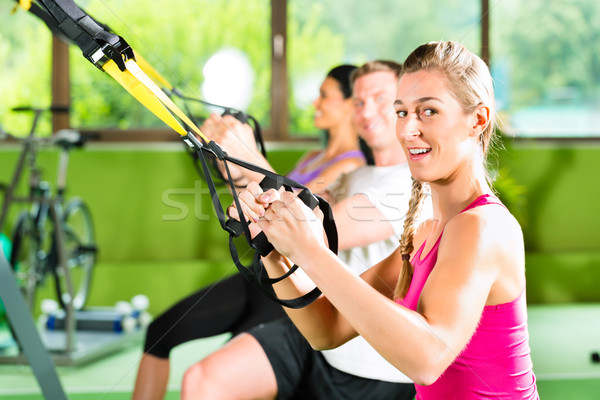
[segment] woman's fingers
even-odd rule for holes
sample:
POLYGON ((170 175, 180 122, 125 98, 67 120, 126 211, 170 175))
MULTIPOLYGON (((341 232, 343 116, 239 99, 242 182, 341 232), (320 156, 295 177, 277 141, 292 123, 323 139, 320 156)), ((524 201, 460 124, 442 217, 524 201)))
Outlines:
POLYGON ((258 224, 266 234, 269 240, 280 253, 297 263, 304 259, 303 251, 324 244, 322 223, 309 208, 298 199, 295 194, 289 192, 285 192, 280 195, 281 200, 274 201, 267 209, 263 218, 259 220, 258 224))
POLYGON ((317 218, 322 222, 324 221, 324 214, 320 208, 318 207, 316 207, 313 211, 317 218))
POLYGON ((258 189, 253 187, 251 191, 251 186, 253 186, 253 183, 249 183, 246 190, 242 190, 238 195, 238 197, 242 211, 247 218, 255 222, 257 222, 260 217, 264 216, 265 211, 265 207, 255 198, 263 192, 257 184, 258 189))
POLYGON ((211 140, 218 142, 219 137, 220 137, 218 128, 221 122, 221 117, 216 114, 211 114, 203 123, 199 129, 211 140))
POLYGON ((257 201, 259 201, 265 208, 275 201, 279 200, 281 195, 281 191, 285 190, 282 187, 279 191, 272 188, 266 191, 266 192, 258 194, 256 197, 257 201))
MULTIPOLYGON (((246 219, 259 224, 250 224, 249 228, 253 237, 262 229, 268 235, 270 241, 281 254, 288 256, 301 257, 295 253, 295 248, 306 248, 312 244, 319 244, 324 242, 322 221, 323 215, 319 208, 314 212, 301 202, 295 193, 282 190, 269 189, 265 193, 257 182, 251 182, 246 189, 238 194, 241 209, 246 219)), ((230 206, 227 213, 233 218, 239 220, 239 210, 234 206, 230 206)))
MULTIPOLYGON (((304 204, 301 201, 295 193, 285 191, 281 193, 272 189, 260 196, 259 199, 263 199, 267 198, 271 203, 268 207, 265 213, 265 218, 272 222, 275 218, 284 219, 288 217, 294 220, 300 222, 317 220, 318 216, 304 204), (279 198, 272 198, 277 194, 279 198)), ((317 209, 319 213, 322 217, 322 213, 317 209)))
POLYGON ((237 208, 234 206, 236 205, 231 205, 227 208, 226 213, 230 218, 236 219, 234 220, 240 221, 240 217, 237 208))
MULTIPOLYGON (((274 201, 280 197, 277 191, 272 188, 265 193, 257 182, 251 182, 247 185, 246 189, 239 192, 238 197, 241 208, 241 212, 245 215, 246 219, 257 222, 259 218, 263 217, 265 213, 265 209, 274 201)), ((235 209, 236 205, 235 204, 227 210, 230 216, 239 220, 239 210, 235 209)))
MULTIPOLYGON (((262 230, 257 223, 250 221, 250 222, 248 226, 250 233, 251 238, 253 238, 261 232, 262 230)), ((232 218, 236 220, 240 221, 240 217, 238 212, 234 205, 232 205, 227 208, 227 215, 232 218)))
POLYGON ((297 196, 295 193, 290 192, 286 192, 281 194, 281 200, 294 218, 301 221, 310 220, 314 220, 315 215, 297 196))

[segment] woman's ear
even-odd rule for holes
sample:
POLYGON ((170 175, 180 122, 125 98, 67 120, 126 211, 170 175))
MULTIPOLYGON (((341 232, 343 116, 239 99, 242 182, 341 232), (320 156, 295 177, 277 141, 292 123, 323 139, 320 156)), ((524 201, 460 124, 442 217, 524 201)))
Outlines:
POLYGON ((479 104, 473 113, 473 123, 471 131, 470 136, 475 137, 479 136, 487 127, 489 123, 490 111, 489 107, 484 104, 479 104))

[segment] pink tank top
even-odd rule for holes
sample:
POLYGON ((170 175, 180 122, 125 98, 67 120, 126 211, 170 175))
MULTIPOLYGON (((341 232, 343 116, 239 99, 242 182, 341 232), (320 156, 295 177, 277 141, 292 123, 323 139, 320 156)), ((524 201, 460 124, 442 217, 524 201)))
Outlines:
MULTIPOLYGON (((415 385, 417 392, 417 400, 444 399, 469 400, 482 399, 539 399, 530 354, 525 290, 517 298, 508 303, 491 306, 485 306, 479 323, 470 341, 460 354, 441 376, 432 384, 428 386, 415 385)), ((435 266, 441 235, 434 246, 421 260, 422 253, 425 246, 425 241, 411 260, 415 271, 406 297, 398 302, 410 309, 416 310, 420 294, 429 275, 435 266)), ((486 194, 479 197, 461 212, 487 204, 503 204, 495 197, 486 194)))

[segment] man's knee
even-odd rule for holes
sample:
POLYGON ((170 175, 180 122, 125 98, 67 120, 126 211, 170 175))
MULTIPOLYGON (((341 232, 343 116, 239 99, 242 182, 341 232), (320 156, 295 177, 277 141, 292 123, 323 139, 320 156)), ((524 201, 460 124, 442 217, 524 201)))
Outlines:
POLYGON ((182 400, 188 399, 209 398, 207 397, 203 397, 205 394, 212 393, 220 386, 212 379, 207 379, 207 372, 204 363, 200 361, 188 368, 183 375, 181 394, 182 400))

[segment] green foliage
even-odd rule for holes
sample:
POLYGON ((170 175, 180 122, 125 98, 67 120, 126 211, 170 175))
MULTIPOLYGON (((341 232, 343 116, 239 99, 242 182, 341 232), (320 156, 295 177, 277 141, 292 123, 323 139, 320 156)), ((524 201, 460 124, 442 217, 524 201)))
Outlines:
MULTIPOLYGON (((288 63, 289 75, 293 81, 300 81, 309 80, 313 77, 319 77, 315 80, 320 84, 325 77, 329 69, 342 62, 345 49, 344 37, 339 33, 335 34, 323 21, 325 9, 323 4, 317 2, 309 4, 294 2, 290 2, 288 25, 288 63)), ((313 121, 314 108, 302 104, 298 105, 294 100, 294 86, 293 82, 289 85, 290 93, 288 104, 290 119, 290 132, 314 135, 318 132, 314 126, 313 121)), ((314 93, 314 98, 318 97, 318 85, 314 93)))
MULTIPOLYGON (((213 54, 222 48, 231 47, 237 48, 247 55, 255 73, 255 86, 249 112, 264 124, 268 122, 270 98, 270 76, 269 3, 264 0, 245 1, 241 0, 221 1, 206 0, 193 2, 154 0, 151 7, 145 0, 112 1, 102 0, 90 0, 85 7, 86 11, 120 35, 162 75, 172 84, 188 96, 202 98, 201 87, 203 82, 202 67, 213 54)), ((117 126, 122 129, 133 127, 163 127, 162 123, 109 78, 98 71, 79 55, 74 49, 71 57, 72 75, 72 93, 75 110, 73 124, 79 126, 117 126)), ((202 109, 205 116, 209 110, 202 109)))
MULTIPOLYGON (((480 1, 476 0, 446 0, 435 2, 384 0, 369 2, 354 0, 288 0, 288 63, 290 82, 290 133, 315 134, 311 106, 296 101, 300 94, 317 96, 318 85, 329 68, 342 63, 360 64, 370 59, 391 59, 402 61, 417 45, 432 40, 450 39, 462 42, 475 52, 479 50, 480 1)), ((227 46, 236 48, 247 54, 255 74, 253 97, 248 110, 265 126, 269 125, 271 82, 270 2, 266 0, 198 0, 191 2, 176 0, 76 0, 77 4, 122 36, 168 80, 191 97, 202 97, 203 67, 211 55, 227 46)), ((566 95, 575 108, 585 104, 593 108, 600 102, 600 53, 594 50, 600 36, 600 3, 590 0, 527 1, 504 0, 490 2, 492 66, 506 71, 496 78, 497 92, 506 97, 507 113, 555 101, 566 95)), ((46 106, 51 102, 50 83, 51 35, 44 22, 20 9, 12 16, 13 1, 0 2, 2 21, 0 29, 0 93, 4 96, 0 106, 0 122, 9 131, 24 135, 31 121, 29 116, 15 115, 8 110, 18 105, 46 106)), ((88 127, 165 127, 162 123, 104 74, 82 58, 79 49, 71 47, 72 125, 88 127)), ((49 134, 50 126, 48 117, 42 120, 41 129, 49 134)), ((207 114, 207 109, 197 107, 197 112, 207 114)))
MULTIPOLYGON (((34 17, 20 8, 11 16, 11 11, 16 3, 3 0, 0 4, 0 14, 2 21, 0 28, 0 69, 2 77, 0 81, 0 94, 3 98, 0 102, 0 122, 4 129, 17 136, 26 136, 32 122, 30 114, 17 114, 10 111, 13 107, 28 105, 42 108, 50 105, 51 37, 49 30, 34 17)), ((49 119, 45 118, 40 121, 39 132, 49 133, 50 129, 49 119)))
POLYGON ((528 205, 527 198, 527 187, 516 180, 507 166, 498 166, 499 153, 504 152, 513 153, 512 140, 498 131, 495 138, 495 142, 488 158, 488 173, 491 178, 493 184, 493 188, 496 192, 498 197, 518 221, 522 228, 526 228, 528 224, 528 220, 527 209, 528 205))
POLYGON ((540 0, 533 0, 524 2, 517 0, 506 0, 493 9, 492 60, 509 62, 510 75, 509 86, 511 95, 510 108, 514 110, 524 107, 552 101, 557 89, 571 88, 575 94, 575 101, 598 102, 599 98, 600 72, 600 54, 594 50, 600 36, 600 27, 597 22, 600 18, 600 3, 589 0, 566 0, 551 2, 540 0))
MULTIPOLYGON (((361 63, 373 59, 390 59, 402 62, 411 51, 420 44, 433 40, 452 39, 463 43, 476 50, 479 42, 476 29, 479 24, 479 1, 447 0, 432 2, 425 2, 413 0, 379 0, 375 2, 356 0, 324 0, 319 2, 324 11, 319 25, 328 27, 334 33, 342 35, 345 45, 344 60, 352 62, 361 63)), ((306 11, 305 0, 290 0, 291 5, 302 4, 298 9, 306 11)), ((303 18, 301 15, 290 14, 290 18, 303 18)))
POLYGON ((330 68, 343 63, 351 63, 359 66, 370 59, 390 59, 402 62, 416 46, 431 40, 452 39, 462 42, 473 48, 479 42, 476 34, 479 12, 476 7, 470 7, 469 1, 449 0, 434 3, 413 1, 379 0, 375 2, 368 2, 357 0, 328 0, 307 2, 303 0, 289 0, 288 19, 288 66, 291 78, 289 107, 290 113, 290 132, 294 134, 318 134, 312 123, 313 108, 296 102, 294 90, 301 87, 305 82, 313 80, 315 98, 318 94, 318 86, 330 68), (410 9, 410 19, 407 15, 395 11, 410 9), (416 25, 415 21, 427 21, 416 25))
POLYGON ((510 168, 502 167, 497 171, 495 172, 496 178, 494 182, 494 188, 498 194, 498 196, 503 203, 510 211, 520 223, 521 227, 525 227, 526 223, 526 213, 527 209, 526 198, 526 187, 518 183, 511 175, 510 168))

